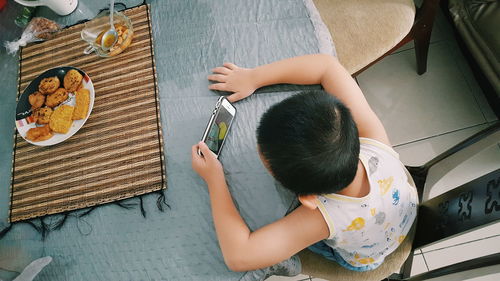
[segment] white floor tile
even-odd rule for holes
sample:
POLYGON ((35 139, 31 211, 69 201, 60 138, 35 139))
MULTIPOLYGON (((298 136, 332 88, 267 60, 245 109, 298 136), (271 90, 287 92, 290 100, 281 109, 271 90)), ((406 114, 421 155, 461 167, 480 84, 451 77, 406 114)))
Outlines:
POLYGON ((428 270, 426 265, 422 254, 420 254, 414 256, 411 270, 411 276, 413 276, 417 275, 421 273, 427 272, 428 270))
MULTIPOLYGON (((485 124, 471 128, 413 143, 396 147, 395 150, 399 153, 403 163, 416 166, 422 165, 433 158, 466 138, 487 127, 489 125, 485 124)), ((494 146, 475 156, 459 166, 448 174, 431 189, 430 198, 434 197, 445 192, 470 180, 487 173, 500 167, 500 147, 494 146)), ((451 246, 489 237, 496 235, 500 235, 500 223, 496 223, 480 229, 472 231, 468 233, 454 237, 421 249, 424 253, 451 246)))
POLYGON ((486 238, 500 235, 500 222, 497 222, 482 228, 454 237, 448 239, 428 246, 421 249, 424 254, 430 251, 434 251, 440 249, 442 249, 460 244, 469 243, 475 243, 470 241, 475 241, 486 238))
POLYGON ((430 270, 431 270, 445 266, 464 261, 483 256, 500 252, 500 236, 490 238, 481 240, 468 243, 446 248, 444 249, 427 252, 424 253, 427 264, 430 270))
MULTIPOLYGON (((487 101, 473 74, 456 41, 456 34, 454 34, 454 29, 452 25, 446 18, 441 9, 438 9, 434 24, 430 42, 433 43, 439 42, 444 40, 448 44, 450 45, 450 51, 457 60, 456 60, 458 67, 463 74, 465 79, 476 99, 484 115, 488 122, 497 120, 497 118, 487 101)), ((415 47, 413 43, 408 43, 397 51, 399 51, 415 47)))
POLYGON ((435 42, 441 40, 455 40, 454 36, 453 23, 448 22, 448 19, 440 8, 438 8, 435 19, 433 27, 433 33, 434 37, 433 39, 431 35, 431 42, 435 42))
POLYGON ((467 161, 461 164, 447 174, 433 186, 431 188, 429 194, 429 198, 435 197, 447 191, 479 177, 500 168, 500 148, 497 144, 482 151, 467 161))
MULTIPOLYGON (((479 277, 463 279, 461 280, 468 281, 496 281, 500 280, 500 273, 490 273, 492 274, 484 275, 479 277)), ((456 278, 455 280, 457 280, 456 278)))
POLYGON ((435 278, 429 279, 429 281, 458 281, 456 280, 465 281, 496 281, 500 280, 500 265, 492 266, 469 271, 452 274, 446 276, 435 278))
POLYGON ((310 277, 306 275, 300 274, 299 275, 291 277, 277 276, 272 276, 265 280, 268 281, 294 281, 305 280, 309 280, 310 277))
MULTIPOLYGON (((429 193, 430 198, 434 197, 473 179, 499 168, 500 166, 500 148, 497 146, 493 146, 481 152, 474 157, 463 163, 453 170, 434 185, 431 189, 429 193)), ((488 126, 486 124, 471 128, 414 143, 396 147, 395 150, 399 153, 403 163, 407 165, 413 165, 418 166, 423 164, 464 139, 488 126)), ((496 235, 500 235, 500 222, 483 228, 466 233, 429 246, 422 249, 424 253, 434 250, 489 237, 496 235)))
MULTIPOLYGON (((457 58, 456 62, 459 70, 462 72, 465 80, 473 94, 484 116, 488 122, 490 122, 498 119, 489 105, 485 96, 477 82, 468 64, 456 42, 454 31, 452 25, 447 20, 440 8, 438 11, 434 24, 430 42, 431 44, 444 41, 450 45, 450 49, 453 56, 457 58)), ((403 46, 396 51, 395 54, 405 50, 412 49, 413 53, 414 44, 413 41, 403 46)))
POLYGON ((450 51, 447 42, 440 42, 431 45, 429 50, 428 71, 420 77, 416 72, 416 64, 412 50, 405 51, 385 58, 358 76, 359 83, 368 101, 385 126, 393 145, 400 144, 484 123, 484 118, 475 99, 457 66, 456 59, 450 51))
MULTIPOLYGON (((415 255, 414 256, 411 271, 411 276, 413 276, 428 271, 427 266, 426 266, 422 255, 419 250, 416 250, 415 253, 420 253, 415 255)), ((327 280, 313 277, 312 280, 315 281, 327 281, 327 280)))
POLYGON ((459 47, 457 42, 453 40, 446 41, 447 45, 448 44, 451 52, 456 59, 457 65, 463 76, 466 82, 474 96, 486 121, 490 122, 498 119, 495 114, 491 107, 488 103, 486 97, 475 78, 473 73, 466 59, 464 59, 463 54, 459 47))
MULTIPOLYGON (((435 43, 444 40, 455 40, 453 33, 453 27, 447 21, 441 9, 438 9, 431 34, 430 43, 435 43)), ((411 41, 398 49, 396 52, 412 49, 414 48, 414 43, 411 41)))
POLYGON ((487 123, 469 128, 423 140, 408 144, 401 145, 394 148, 399 154, 401 160, 405 165, 412 166, 419 166, 424 164, 445 151, 457 144, 488 126, 487 123))
POLYGON ((415 42, 411 41, 406 44, 402 46, 391 54, 392 55, 393 55, 406 50, 410 50, 411 49, 414 53, 414 43, 415 42))
MULTIPOLYGON (((429 279, 429 281, 455 281, 459 280, 464 281, 496 281, 500 280, 500 266, 492 266, 486 268, 478 269, 474 271, 468 271, 437 278, 429 279)), ((414 276, 428 271, 423 258, 422 255, 417 255, 414 259, 414 263, 413 261, 411 276, 414 276)), ((326 281, 328 280, 317 278, 312 278, 311 281, 326 281)))

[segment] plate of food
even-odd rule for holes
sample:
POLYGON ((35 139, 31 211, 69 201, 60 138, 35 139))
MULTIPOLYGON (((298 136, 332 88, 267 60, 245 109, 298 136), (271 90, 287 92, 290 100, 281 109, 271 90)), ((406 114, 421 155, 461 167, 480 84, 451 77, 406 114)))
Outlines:
POLYGON ((16 110, 16 127, 20 135, 29 143, 40 146, 48 146, 60 143, 74 135, 85 123, 89 116, 93 107, 95 95, 93 84, 89 76, 84 72, 78 68, 66 66, 68 67, 59 67, 47 70, 33 80, 31 82, 19 98, 16 110))

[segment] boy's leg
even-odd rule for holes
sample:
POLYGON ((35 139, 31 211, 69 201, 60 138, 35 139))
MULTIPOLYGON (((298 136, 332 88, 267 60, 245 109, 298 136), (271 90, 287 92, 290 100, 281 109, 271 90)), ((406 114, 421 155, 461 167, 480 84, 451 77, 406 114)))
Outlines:
POLYGON ((327 259, 333 261, 337 262, 337 260, 335 256, 331 247, 330 247, 322 241, 320 241, 306 248, 313 252, 317 254, 321 255, 327 259))
POLYGON ((246 272, 239 281, 257 281, 264 280, 269 277, 273 275, 284 276, 295 276, 301 273, 302 269, 300 261, 298 255, 291 256, 291 258, 269 267, 252 271, 246 272))

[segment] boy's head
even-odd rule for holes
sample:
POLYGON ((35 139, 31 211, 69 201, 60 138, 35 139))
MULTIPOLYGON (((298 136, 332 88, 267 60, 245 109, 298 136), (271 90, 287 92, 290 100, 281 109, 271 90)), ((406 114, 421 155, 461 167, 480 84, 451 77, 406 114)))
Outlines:
POLYGON ((259 149, 274 177, 286 187, 297 195, 325 194, 339 191, 351 183, 357 171, 359 155, 359 142, 357 128, 348 109, 336 98, 322 91, 308 91, 288 98, 279 103, 272 106, 262 117, 257 132, 257 140, 259 149))

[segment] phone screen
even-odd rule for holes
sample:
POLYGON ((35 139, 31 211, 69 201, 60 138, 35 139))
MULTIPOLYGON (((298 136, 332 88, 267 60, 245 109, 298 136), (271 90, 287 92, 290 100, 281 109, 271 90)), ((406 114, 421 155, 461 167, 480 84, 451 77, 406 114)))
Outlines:
POLYGON ((221 104, 217 114, 214 121, 209 129, 205 142, 211 151, 218 155, 228 131, 234 116, 221 104))

